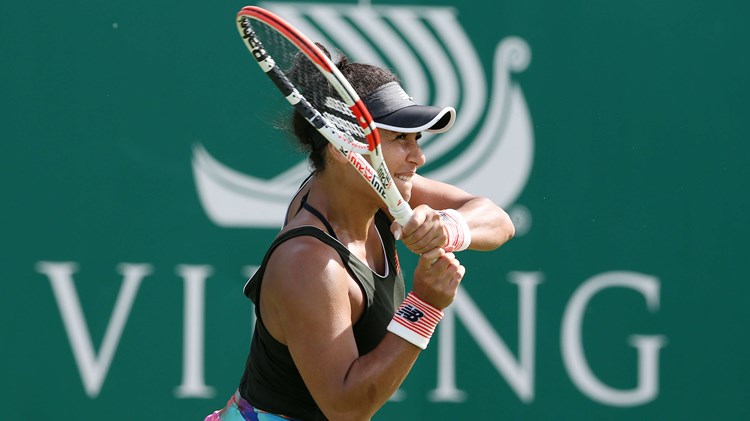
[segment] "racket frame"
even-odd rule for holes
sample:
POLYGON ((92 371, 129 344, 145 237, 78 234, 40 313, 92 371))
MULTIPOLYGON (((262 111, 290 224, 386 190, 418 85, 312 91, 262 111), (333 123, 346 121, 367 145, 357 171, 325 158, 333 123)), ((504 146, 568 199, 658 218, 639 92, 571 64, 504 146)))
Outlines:
POLYGON ((246 46, 260 67, 282 93, 290 104, 319 132, 342 153, 385 203, 394 219, 402 226, 410 219, 413 212, 396 187, 383 157, 378 130, 368 110, 348 81, 330 59, 308 38, 290 24, 274 13, 256 6, 246 6, 237 13, 237 28, 246 46), (368 143, 359 142, 337 128, 331 123, 301 95, 281 69, 278 68, 272 56, 265 50, 262 40, 258 40, 252 28, 251 19, 269 26, 278 32, 310 59, 310 60, 325 77, 355 117, 368 143), (363 155, 368 155, 372 164, 368 163, 363 155))

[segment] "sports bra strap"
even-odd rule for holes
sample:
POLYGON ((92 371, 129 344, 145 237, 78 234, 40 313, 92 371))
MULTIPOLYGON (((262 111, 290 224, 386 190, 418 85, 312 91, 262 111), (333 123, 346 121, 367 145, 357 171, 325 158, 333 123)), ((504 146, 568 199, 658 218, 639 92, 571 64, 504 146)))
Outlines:
POLYGON ((329 235, 337 239, 334 231, 332 227, 325 217, 316 209, 310 205, 305 201, 302 202, 302 207, 311 213, 319 219, 325 226, 327 230, 329 235))
POLYGON ((311 213, 315 216, 323 223, 327 230, 330 236, 337 239, 333 228, 324 216, 315 208, 307 203, 307 199, 309 192, 303 196, 301 203, 301 208, 303 208, 311 213))

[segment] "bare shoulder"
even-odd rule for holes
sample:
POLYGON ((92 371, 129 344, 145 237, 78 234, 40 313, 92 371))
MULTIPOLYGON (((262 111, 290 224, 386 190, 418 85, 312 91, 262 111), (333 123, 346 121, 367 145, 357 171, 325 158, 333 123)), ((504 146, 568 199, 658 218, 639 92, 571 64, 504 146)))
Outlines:
POLYGON ((261 291, 261 314, 268 331, 280 342, 294 349, 310 343, 316 335, 321 338, 331 338, 331 332, 335 327, 345 325, 351 321, 351 305, 349 299, 349 275, 335 250, 314 237, 300 236, 288 240, 280 245, 273 253, 267 265, 261 291))
POLYGON ((278 246, 269 259, 264 278, 264 285, 271 284, 280 289, 288 292, 320 287, 321 284, 338 280, 341 272, 346 273, 336 250, 314 237, 308 236, 299 236, 288 240, 278 246))

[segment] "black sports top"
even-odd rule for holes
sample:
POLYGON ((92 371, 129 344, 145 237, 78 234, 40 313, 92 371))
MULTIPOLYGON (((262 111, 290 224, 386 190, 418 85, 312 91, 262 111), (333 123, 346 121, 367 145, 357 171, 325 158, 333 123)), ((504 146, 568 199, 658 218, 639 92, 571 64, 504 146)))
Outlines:
MULTIPOLYGON (((241 396, 257 409, 302 420, 327 420, 313 399, 296 367, 287 347, 273 338, 265 327, 261 318, 259 300, 262 281, 267 263, 274 250, 285 241, 300 236, 312 236, 336 250, 349 273, 362 289, 366 297, 366 308, 361 317, 352 327, 359 354, 363 355, 374 349, 386 334, 386 329, 398 305, 404 300, 404 281, 397 261, 395 241, 389 229, 390 221, 384 212, 380 211, 375 215, 375 224, 383 243, 387 264, 387 271, 384 277, 374 272, 337 240, 326 220, 315 211, 316 216, 322 220, 331 234, 327 234, 316 227, 308 226, 294 228, 279 235, 270 246, 259 269, 245 286, 245 294, 255 305, 256 323, 246 367, 239 388, 241 396)), ((302 206, 309 210, 308 206, 304 202, 302 206)))

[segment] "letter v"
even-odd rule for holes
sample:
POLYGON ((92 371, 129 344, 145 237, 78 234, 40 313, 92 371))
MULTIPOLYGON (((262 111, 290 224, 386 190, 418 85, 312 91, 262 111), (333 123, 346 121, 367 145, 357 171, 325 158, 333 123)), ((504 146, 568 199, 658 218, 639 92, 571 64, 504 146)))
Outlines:
POLYGON ((144 277, 152 273, 152 267, 147 264, 120 264, 117 269, 123 276, 123 281, 98 354, 94 350, 90 333, 87 327, 78 296, 73 283, 73 275, 78 269, 74 262, 38 262, 35 269, 49 278, 82 380, 87 395, 92 399, 98 396, 112 360, 141 282, 144 277))

